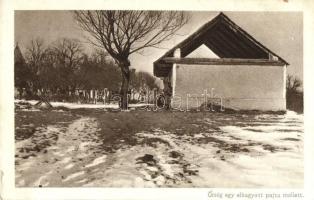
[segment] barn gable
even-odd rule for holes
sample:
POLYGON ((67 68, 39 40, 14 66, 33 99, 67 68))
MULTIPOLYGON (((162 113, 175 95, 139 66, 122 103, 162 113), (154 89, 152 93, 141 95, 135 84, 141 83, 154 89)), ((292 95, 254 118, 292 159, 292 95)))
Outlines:
POLYGON ((211 64, 231 63, 240 64, 250 64, 255 63, 265 65, 289 65, 286 61, 256 40, 224 14, 222 12, 212 20, 200 27, 197 31, 181 42, 165 53, 164 55, 154 62, 154 75, 158 77, 163 77, 167 76, 171 70, 173 63, 183 62, 211 64), (197 49, 203 45, 207 46, 216 55, 220 58, 188 58, 190 53, 197 49), (175 52, 178 48, 180 51, 180 55, 176 57, 175 52))

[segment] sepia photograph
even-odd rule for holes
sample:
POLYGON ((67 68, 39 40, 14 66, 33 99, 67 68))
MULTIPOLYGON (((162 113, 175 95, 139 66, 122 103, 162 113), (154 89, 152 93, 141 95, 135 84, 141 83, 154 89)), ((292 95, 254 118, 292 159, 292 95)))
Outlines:
POLYGON ((64 187, 147 188, 304 188, 304 182, 303 33, 303 12, 242 11, 120 10, 14 10, 14 145, 15 188, 64 187))

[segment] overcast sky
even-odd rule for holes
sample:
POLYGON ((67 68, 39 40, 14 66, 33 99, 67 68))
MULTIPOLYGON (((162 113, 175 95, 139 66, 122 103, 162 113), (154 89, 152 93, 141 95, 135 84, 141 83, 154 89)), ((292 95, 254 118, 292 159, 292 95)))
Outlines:
MULTIPOLYGON (((297 76, 303 80, 303 24, 302 13, 298 12, 223 12, 238 25, 245 30, 261 43, 291 64, 288 67, 288 73, 297 76)), ((92 45, 86 42, 84 35, 86 35, 78 26, 73 18, 72 13, 68 11, 15 11, 15 40, 19 45, 23 53, 30 40, 39 37, 45 40, 47 44, 56 40, 61 37, 74 38, 81 40, 88 52, 92 49, 92 45)), ((202 25, 215 17, 220 12, 189 12, 190 19, 188 24, 185 25, 172 40, 163 43, 161 48, 157 48, 146 49, 142 55, 137 54, 131 55, 131 67, 142 71, 153 72, 153 62, 168 50, 198 29, 202 25)))

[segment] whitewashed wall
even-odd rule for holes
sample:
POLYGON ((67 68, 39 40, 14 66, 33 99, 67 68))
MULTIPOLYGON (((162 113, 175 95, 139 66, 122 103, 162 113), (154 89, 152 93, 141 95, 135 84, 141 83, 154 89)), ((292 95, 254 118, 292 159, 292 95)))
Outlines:
MULTIPOLYGON (((199 105, 205 90, 210 94, 213 89, 214 96, 222 98, 224 106, 229 108, 247 110, 270 110, 277 111, 286 109, 285 88, 285 66, 268 66, 246 65, 198 65, 176 64, 176 78, 174 84, 176 100, 181 99, 181 107, 186 108, 187 101, 186 97, 188 93, 194 97, 198 96, 199 105)), ((197 98, 189 98, 189 107, 197 107, 197 98)))

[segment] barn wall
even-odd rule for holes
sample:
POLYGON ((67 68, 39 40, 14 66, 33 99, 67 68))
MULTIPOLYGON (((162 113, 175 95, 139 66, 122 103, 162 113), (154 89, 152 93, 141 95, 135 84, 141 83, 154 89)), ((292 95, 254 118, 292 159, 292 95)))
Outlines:
POLYGON ((248 110, 286 110, 285 89, 285 67, 281 66, 268 66, 246 65, 198 65, 176 64, 175 97, 175 106, 178 107, 181 101, 181 107, 186 109, 187 103, 191 107, 196 107, 204 102, 204 90, 208 90, 206 94, 221 98, 224 106, 230 108, 248 110), (187 99, 188 94, 192 97, 187 99))

